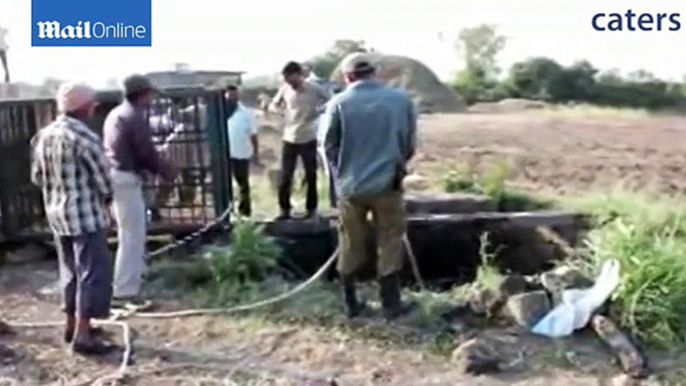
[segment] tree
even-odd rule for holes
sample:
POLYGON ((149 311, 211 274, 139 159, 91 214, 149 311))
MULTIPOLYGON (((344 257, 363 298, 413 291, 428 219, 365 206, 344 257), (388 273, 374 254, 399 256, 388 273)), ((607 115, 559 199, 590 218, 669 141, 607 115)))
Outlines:
POLYGON ((312 63, 313 71, 318 75, 327 78, 329 78, 342 59, 350 53, 361 52, 374 52, 374 49, 369 49, 364 41, 343 39, 341 40, 336 40, 333 44, 324 54, 315 56, 311 61, 312 63))
POLYGON ((460 53, 464 60, 464 69, 468 71, 477 71, 483 73, 486 79, 492 79, 497 77, 499 70, 497 63, 497 55, 504 49, 506 42, 506 37, 498 34, 496 25, 483 24, 473 27, 463 29, 459 34, 455 43, 456 50, 460 53))
POLYGON ((463 29, 459 34, 455 43, 455 48, 464 60, 464 67, 456 74, 453 86, 465 99, 469 103, 480 101, 491 101, 504 97, 507 93, 498 80, 499 69, 497 65, 497 56, 505 46, 506 38, 498 34, 496 26, 483 24, 475 27, 463 29))

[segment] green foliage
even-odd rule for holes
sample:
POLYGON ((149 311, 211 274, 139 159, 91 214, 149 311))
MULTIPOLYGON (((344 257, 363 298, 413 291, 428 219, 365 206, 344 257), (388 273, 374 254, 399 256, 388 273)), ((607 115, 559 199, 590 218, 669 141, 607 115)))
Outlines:
POLYGON ((506 183, 510 173, 510 167, 505 159, 500 159, 494 163, 494 165, 481 175, 463 168, 456 168, 448 172, 442 179, 443 190, 448 193, 456 193, 460 192, 474 194, 486 195, 493 198, 499 211, 508 212, 536 210, 545 209, 553 207, 554 203, 549 201, 536 198, 508 187, 506 183))
POLYGON ((502 278, 502 276, 495 262, 498 252, 498 251, 492 251, 492 245, 489 240, 489 234, 486 232, 480 235, 479 254, 481 259, 481 263, 477 269, 475 282, 479 287, 489 289, 496 289, 502 278))
POLYGON ((580 208, 601 216, 618 215, 617 220, 591 232, 585 259, 589 273, 595 273, 607 259, 619 259, 621 283, 613 295, 613 314, 623 327, 635 337, 644 342, 662 348, 683 348, 686 343, 686 261, 686 209, 682 203, 669 199, 616 192, 610 195, 590 197, 576 203, 580 208))
POLYGON ((258 282, 264 280, 271 269, 275 268, 280 251, 278 247, 271 238, 264 234, 263 229, 249 222, 245 221, 237 224, 233 231, 230 246, 220 247, 211 247, 204 253, 204 257, 208 262, 213 279, 217 283, 224 284, 241 285, 252 282, 258 282))
POLYGON ((456 48, 463 58, 463 69, 456 74, 451 86, 469 103, 498 101, 507 98, 523 98, 546 101, 552 103, 581 102, 604 106, 655 109, 676 108, 686 105, 686 97, 683 83, 660 80, 648 71, 638 70, 623 77, 615 71, 601 72, 588 61, 579 61, 570 66, 564 66, 549 58, 543 57, 533 57, 514 64, 510 67, 504 79, 499 79, 500 70, 497 65, 497 56, 505 48, 506 38, 498 33, 496 25, 484 25, 463 29, 457 37, 456 48))
POLYGON ((497 77, 499 70, 497 63, 497 55, 504 49, 506 42, 506 38, 498 34, 496 25, 483 24, 473 27, 463 29, 459 34, 456 43, 456 48, 462 55, 464 59, 464 67, 468 72, 475 73, 480 73, 483 78, 489 80, 497 77))
POLYGON ((506 38, 498 34, 496 26, 483 24, 478 26, 462 30, 459 35, 455 44, 456 48, 463 58, 463 69, 457 73, 452 87, 470 104, 479 101, 494 101, 507 97, 508 91, 498 82, 497 77, 500 71, 497 65, 497 56, 505 46, 506 38))

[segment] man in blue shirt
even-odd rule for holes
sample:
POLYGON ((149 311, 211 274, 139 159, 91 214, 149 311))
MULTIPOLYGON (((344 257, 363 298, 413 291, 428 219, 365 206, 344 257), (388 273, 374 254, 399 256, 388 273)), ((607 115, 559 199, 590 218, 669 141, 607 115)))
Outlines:
POLYGON ((357 52, 345 58, 341 64, 348 85, 346 89, 331 100, 322 118, 327 129, 324 140, 327 158, 333 165, 337 175, 337 191, 339 198, 339 233, 340 253, 337 268, 341 278, 343 296, 349 317, 355 317, 363 311, 364 305, 357 300, 354 276, 366 259, 365 234, 367 215, 371 211, 378 236, 378 251, 377 272, 380 283, 380 296, 386 319, 390 320, 408 312, 411 307, 401 301, 399 272, 403 266, 402 255, 402 238, 406 230, 405 211, 402 189, 402 181, 406 173, 406 164, 414 154, 416 146, 416 116, 413 104, 408 95, 399 90, 387 87, 374 79, 375 69, 372 55, 357 52))

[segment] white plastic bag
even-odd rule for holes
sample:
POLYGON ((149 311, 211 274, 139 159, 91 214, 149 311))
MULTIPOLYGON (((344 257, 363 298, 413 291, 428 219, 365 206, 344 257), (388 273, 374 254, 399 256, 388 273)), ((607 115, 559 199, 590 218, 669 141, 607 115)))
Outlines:
POLYGON ((533 333, 551 337, 562 337, 570 335, 575 331, 585 327, 589 322, 592 314, 608 300, 611 294, 619 284, 620 262, 614 259, 606 261, 603 265, 600 273, 592 287, 587 289, 573 289, 562 291, 562 303, 556 307, 532 328, 533 333))

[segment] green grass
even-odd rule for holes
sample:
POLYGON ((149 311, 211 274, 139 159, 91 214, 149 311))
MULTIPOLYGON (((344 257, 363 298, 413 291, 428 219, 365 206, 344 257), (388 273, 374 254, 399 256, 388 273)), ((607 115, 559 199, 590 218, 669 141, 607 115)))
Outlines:
MULTIPOLYGON (((271 218, 278 214, 278 200, 275 188, 272 186, 267 177, 261 174, 251 175, 251 197, 253 205, 254 218, 258 219, 271 218)), ((305 196, 306 192, 301 184, 304 174, 299 167, 294 175, 293 193, 291 199, 294 211, 304 211, 305 205, 305 196)), ((324 210, 329 207, 329 196, 328 181, 325 175, 321 171, 318 175, 318 183, 317 181, 319 209, 324 210)), ((234 197, 238 200, 238 187, 234 185, 234 197)))
POLYGON ((617 258, 621 265, 621 282, 612 299, 613 316, 629 332, 641 341, 658 348, 677 349, 686 347, 686 205, 675 199, 616 191, 610 194, 592 195, 571 201, 571 205, 594 214, 602 218, 616 217, 616 219, 590 233, 586 247, 584 263, 587 270, 594 275, 605 260, 617 258))
MULTIPOLYGON (((611 316, 629 333, 643 343, 656 348, 686 349, 686 205, 677 199, 617 191, 606 194, 592 194, 579 198, 564 198, 559 200, 564 206, 588 212, 606 224, 589 232, 586 244, 579 251, 580 260, 574 261, 594 277, 607 259, 618 259, 621 265, 621 283, 612 296, 611 316)), ((273 261, 279 253, 267 236, 250 223, 241 224, 234 235, 234 247, 211 247, 204 253, 204 259, 194 260, 193 266, 182 270, 169 268, 166 274, 157 275, 157 279, 170 275, 165 287, 171 282, 174 287, 191 289, 192 293, 202 295, 209 305, 224 306, 260 300, 292 288, 295 284, 283 279, 273 261)), ((322 281, 296 297, 255 313, 272 318, 305 321, 330 325, 344 325, 336 285, 322 281)), ((443 182, 445 191, 470 191, 489 195, 499 200, 500 204, 514 196, 523 198, 516 208, 535 207, 541 201, 519 193, 513 193, 506 183, 506 167, 496 165, 490 173, 479 177, 458 168, 444 177, 443 182)), ((437 317, 436 310, 454 301, 454 291, 441 294, 426 292, 405 294, 420 301, 423 311, 406 322, 411 328, 434 332, 432 343, 437 351, 446 351, 447 336, 437 317)), ((499 274, 488 262, 490 254, 482 253, 484 263, 477 276, 477 284, 488 286, 496 282, 499 274)), ((375 287, 366 285, 360 289, 367 299, 377 299, 375 287)), ((387 329, 373 334, 392 335, 387 329)), ((482 239, 482 247, 486 247, 488 239, 482 239)))
POLYGON ((504 212, 527 211, 546 209, 556 206, 552 201, 518 191, 507 185, 507 180, 510 174, 510 166, 506 159, 501 159, 494 163, 491 168, 481 175, 479 175, 465 167, 458 166, 449 171, 442 179, 442 189, 447 193, 456 193, 460 192, 474 194, 485 195, 491 197, 496 203, 497 210, 504 212))
MULTIPOLYGON (((591 231, 579 254, 583 258, 570 263, 579 265, 595 278, 603 263, 609 259, 617 259, 621 266, 621 280, 618 289, 613 293, 611 305, 612 317, 628 332, 639 341, 656 348, 677 349, 686 348, 686 204, 676 199, 617 190, 606 194, 589 194, 583 197, 562 198, 558 201, 564 206, 586 212, 594 216, 602 226, 591 231)), ((488 173, 480 176, 463 169, 454 169, 443 178, 443 189, 448 192, 462 191, 489 195, 497 201, 500 210, 524 210, 546 208, 550 203, 513 190, 506 185, 508 175, 506 162, 501 162, 494 165, 488 173)), ((477 276, 477 282, 491 283, 497 275, 485 261, 477 276)))

